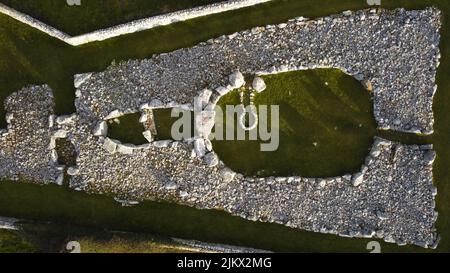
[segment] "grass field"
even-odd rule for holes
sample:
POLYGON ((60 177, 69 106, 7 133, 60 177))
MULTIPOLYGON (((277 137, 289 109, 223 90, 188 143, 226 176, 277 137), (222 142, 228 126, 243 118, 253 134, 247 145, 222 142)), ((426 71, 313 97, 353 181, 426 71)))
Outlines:
POLYGON ((19 231, 0 229, 0 253, 26 253, 30 252, 49 253, 71 252, 72 248, 68 248, 68 242, 76 241, 80 243, 81 253, 170 253, 199 252, 200 249, 183 245, 178 243, 171 239, 153 235, 127 232, 122 232, 110 231, 102 229, 77 226, 72 224, 68 225, 36 221, 22 220, 15 224, 21 229, 19 231))
MULTIPOLYGON (((312 70, 284 73, 279 75, 264 77, 268 88, 256 96, 255 105, 280 105, 280 125, 279 148, 272 152, 260 152, 260 145, 264 141, 226 141, 213 141, 214 149, 227 166, 234 170, 248 175, 269 176, 281 176, 300 175, 306 177, 330 177, 354 172, 360 169, 371 147, 376 130, 376 124, 373 117, 372 106, 369 92, 355 79, 336 69, 318 69, 312 70)), ((220 100, 219 104, 223 110, 226 105, 239 105, 239 95, 236 90, 220 100)))
POLYGON ((116 234, 109 238, 101 240, 95 237, 84 236, 71 238, 71 240, 74 240, 80 243, 82 253, 184 253, 197 252, 192 248, 188 248, 184 246, 175 244, 169 241, 167 242, 156 241, 152 238, 147 236, 120 234, 121 235, 116 234))
MULTIPOLYGON (((282 0, 267 4, 192 20, 74 48, 48 37, 5 16, 0 16, 0 100, 25 85, 33 83, 49 83, 55 93, 58 114, 74 112, 74 92, 72 75, 78 73, 103 70, 114 60, 118 61, 133 58, 145 58, 159 52, 168 52, 178 48, 191 46, 201 41, 255 26, 282 22, 297 16, 314 17, 326 15, 349 9, 355 10, 368 7, 365 0, 324 0, 319 2, 312 0, 282 0)), ((216 211, 201 211, 190 208, 163 203, 147 202, 132 208, 122 208, 106 196, 92 196, 53 186, 44 187, 19 183, 5 182, 0 184, 0 215, 45 219, 90 226, 158 233, 178 237, 248 246, 279 251, 336 251, 365 252, 367 240, 349 239, 295 230, 277 225, 250 222, 216 211)), ((434 169, 435 183, 438 188, 437 208, 439 212, 438 229, 442 239, 437 251, 450 251, 450 116, 448 112, 450 101, 450 79, 446 76, 450 70, 449 56, 450 52, 449 27, 450 2, 443 0, 382 0, 382 7, 389 8, 404 7, 410 9, 419 9, 434 5, 444 12, 441 47, 442 57, 438 77, 439 88, 435 100, 435 134, 424 140, 415 136, 384 133, 405 143, 424 141, 434 143, 438 156, 434 169)), ((425 251, 417 247, 399 247, 389 244, 382 244, 383 251, 425 251)), ((366 149, 367 145, 363 140, 356 149, 366 149)), ((1 118, 0 127, 5 126, 5 120, 1 118)), ((0 116, 4 118, 4 111, 2 106, 0 116)), ((332 136, 329 141, 336 141, 332 136)))
POLYGON ((20 231, 12 230, 0 229, 0 253, 51 253, 70 252, 71 250, 67 248, 67 243, 73 241, 80 242, 81 253, 174 253, 199 252, 200 249, 179 244, 170 239, 152 235, 126 232, 116 232, 93 228, 79 227, 80 226, 55 224, 46 222, 28 221, 20 221, 16 226, 20 226, 20 231))
POLYGON ((35 246, 26 239, 17 231, 0 229, 0 253, 31 253, 36 251, 35 246))
POLYGON ((120 123, 119 124, 114 122, 108 124, 108 137, 121 141, 123 143, 128 143, 138 145, 144 144, 148 142, 142 134, 144 130, 144 126, 140 122, 139 124, 139 119, 141 115, 140 113, 134 113, 132 114, 128 114, 123 116, 118 119, 120 123), (133 132, 132 134, 129 132, 133 132))
MULTIPOLYGON (((118 117, 119 123, 108 123, 108 137, 121 141, 123 143, 138 145, 144 144, 149 142, 143 137, 142 133, 145 129, 143 125, 139 123, 140 113, 134 113, 130 114, 127 114, 119 118, 118 117)), ((171 116, 172 108, 167 109, 159 109, 153 110, 154 119, 157 135, 152 136, 156 140, 167 140, 172 139, 171 131, 171 127, 173 123, 178 119, 171 116)), ((193 129, 193 123, 192 126, 193 129)))

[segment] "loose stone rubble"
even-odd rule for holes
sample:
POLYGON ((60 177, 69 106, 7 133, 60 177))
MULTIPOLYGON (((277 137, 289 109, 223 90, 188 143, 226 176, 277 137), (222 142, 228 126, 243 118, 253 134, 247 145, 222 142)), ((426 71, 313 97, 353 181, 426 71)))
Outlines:
POLYGON ((103 119, 110 111, 133 112, 144 103, 157 100, 165 105, 170 103, 181 104, 190 104, 201 89, 208 88, 221 94, 243 82, 238 74, 231 76, 236 79, 230 85, 226 77, 238 69, 244 74, 263 75, 306 69, 330 67, 339 68, 372 88, 375 116, 380 128, 409 132, 428 134, 433 133, 433 120, 432 102, 436 89, 435 78, 440 56, 439 46, 441 19, 439 10, 432 8, 419 11, 409 11, 398 9, 393 11, 381 10, 366 10, 349 13, 345 15, 336 15, 309 21, 302 17, 291 20, 284 24, 259 27, 204 42, 194 47, 157 55, 145 60, 132 60, 111 66, 104 72, 91 74, 78 89, 84 113, 103 119))
POLYGON ((52 118, 54 104, 51 89, 46 86, 36 86, 25 88, 8 97, 5 101, 5 108, 7 112, 8 130, 2 133, 0 137, 0 177, 12 180, 39 181, 46 183, 55 182, 62 173, 62 169, 58 165, 56 152, 49 147, 51 136, 49 126, 52 118))
MULTIPOLYGON (((77 148, 76 166, 68 166, 67 173, 70 177, 70 187, 92 193, 112 193, 123 205, 131 205, 143 200, 166 200, 205 209, 220 209, 253 221, 273 222, 300 229, 349 237, 376 238, 401 245, 410 244, 433 248, 437 245, 435 198, 437 191, 433 184, 432 166, 436 156, 431 146, 406 145, 376 138, 366 162, 358 173, 329 178, 275 177, 262 178, 246 177, 229 169, 219 160, 207 138, 214 120, 213 107, 221 96, 245 83, 246 75, 260 75, 320 67, 338 67, 364 82, 370 81, 373 87, 375 114, 381 128, 427 133, 431 133, 433 128, 432 97, 435 91, 435 74, 438 63, 440 12, 434 8, 421 11, 362 11, 308 21, 296 19, 281 25, 255 29, 212 40, 195 47, 155 56, 148 60, 128 62, 110 66, 106 72, 85 74, 77 79, 76 115, 55 118, 52 112, 52 96, 48 86, 26 88, 9 97, 6 101, 8 128, 0 137, 0 177, 13 179, 23 178, 36 182, 60 183, 65 168, 56 164, 55 138, 67 138, 77 148), (107 137, 107 121, 128 113, 142 112, 141 122, 147 122, 149 110, 174 107, 189 110, 200 107, 200 124, 195 124, 200 134, 194 138, 181 141, 153 141, 152 131, 143 132, 149 143, 139 146, 123 143, 107 137)), ((257 80, 255 86, 262 88, 262 83, 257 80)))
POLYGON ((201 139, 193 142, 173 142, 163 148, 150 144, 143 148, 134 150, 132 154, 115 153, 111 154, 100 145, 102 138, 94 137, 90 132, 89 127, 82 123, 77 123, 70 128, 66 127, 80 151, 77 161, 77 168, 81 171, 71 179, 71 187, 95 193, 112 193, 122 200, 166 200, 205 209, 221 209, 249 220, 273 222, 296 228, 348 237, 377 238, 400 245, 411 244, 434 248, 439 241, 434 224, 437 217, 434 198, 437 190, 433 185, 432 165, 436 155, 430 146, 405 145, 384 140, 377 138, 364 166, 358 174, 329 178, 276 177, 260 178, 245 177, 229 169, 212 153, 206 152, 201 139), (192 149, 200 150, 199 154, 192 158, 192 149))

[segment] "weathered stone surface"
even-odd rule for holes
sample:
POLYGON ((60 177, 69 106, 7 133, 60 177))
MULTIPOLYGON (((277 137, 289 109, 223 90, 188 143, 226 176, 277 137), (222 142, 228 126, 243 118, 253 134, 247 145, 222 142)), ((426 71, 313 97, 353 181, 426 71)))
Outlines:
POLYGON ((132 155, 135 148, 135 147, 129 144, 118 144, 117 147, 116 152, 122 154, 127 155, 132 155))
POLYGON ((196 113, 195 120, 194 119, 195 132, 197 136, 207 138, 210 134, 214 126, 215 118, 215 112, 213 111, 203 111, 199 113, 196 113))
POLYGON ((92 76, 92 73, 86 73, 82 74, 78 74, 74 76, 74 87, 78 89, 80 86, 92 76))
POLYGON ((363 183, 364 179, 364 174, 362 173, 358 173, 354 175, 353 174, 352 180, 352 182, 351 180, 353 186, 356 187, 357 187, 363 183))
POLYGON ((153 99, 150 103, 150 105, 149 103, 150 108, 161 108, 165 105, 164 104, 161 100, 157 99, 153 99))
POLYGON ((200 111, 204 109, 208 104, 211 96, 212 95, 212 91, 207 89, 203 89, 196 98, 195 101, 195 106, 198 111, 200 111))
POLYGON ((160 148, 165 148, 169 147, 172 142, 171 140, 160 140, 162 141, 157 141, 153 142, 153 146, 160 148))
POLYGON ((207 153, 204 157, 204 160, 205 164, 209 167, 214 167, 218 165, 219 163, 219 159, 217 155, 213 152, 209 152, 211 153, 207 153))
POLYGON ((96 126, 93 131, 93 135, 96 136, 105 136, 106 138, 108 131, 108 126, 106 121, 100 121, 96 126))
POLYGON ((67 170, 67 174, 70 176, 75 176, 79 174, 79 169, 73 167, 69 167, 67 170))
POLYGON ((76 115, 73 114, 73 115, 60 116, 56 118, 56 123, 60 125, 62 125, 73 124, 76 118, 76 115))
POLYGON ((68 133, 66 130, 62 129, 61 129, 59 130, 58 130, 53 133, 53 137, 56 138, 66 138, 68 133))
POLYGON ((242 87, 245 83, 245 80, 243 74, 239 71, 238 70, 234 72, 229 76, 229 81, 232 88, 235 89, 242 87))
POLYGON ((259 93, 265 90, 267 87, 264 81, 261 77, 255 77, 252 85, 253 89, 259 93))
POLYGON ((169 182, 165 184, 165 189, 168 190, 174 190, 178 189, 178 187, 176 183, 172 182, 169 182))
POLYGON ((56 180, 55 183, 60 186, 62 186, 64 182, 64 176, 65 175, 61 174, 59 175, 58 175, 56 180))
POLYGON ((222 96, 223 96, 230 92, 231 90, 225 87, 221 86, 217 88, 216 91, 222 96))
POLYGON ((227 183, 231 182, 235 177, 236 173, 231 170, 227 169, 223 169, 221 172, 221 175, 224 182, 227 183))
POLYGON ((117 143, 113 142, 111 139, 107 138, 106 138, 104 142, 103 146, 105 150, 112 154, 116 152, 117 147, 117 143))
POLYGON ((104 119, 105 120, 113 119, 118 118, 124 115, 123 114, 121 111, 120 111, 116 109, 116 110, 111 111, 104 119))
POLYGON ((141 115, 139 119, 139 123, 143 123, 147 122, 148 118, 148 115, 144 113, 144 114, 141 115))
POLYGON ((149 142, 153 142, 153 138, 152 134, 150 130, 146 130, 148 131, 145 131, 142 133, 145 139, 149 142))
POLYGON ((56 138, 52 136, 50 139, 50 144, 49 142, 48 150, 51 150, 56 148, 56 138))
POLYGON ((205 144, 204 139, 200 138, 195 140, 194 141, 194 150, 195 152, 198 157, 202 157, 205 156, 206 152, 206 148, 205 144))

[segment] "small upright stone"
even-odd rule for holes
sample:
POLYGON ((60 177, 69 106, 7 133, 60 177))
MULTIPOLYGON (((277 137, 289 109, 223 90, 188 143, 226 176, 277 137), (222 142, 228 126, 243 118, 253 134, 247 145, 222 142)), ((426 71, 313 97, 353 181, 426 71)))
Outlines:
POLYGON ((209 153, 204 156, 204 160, 205 164, 209 167, 214 167, 218 165, 219 161, 218 157, 214 152, 210 152, 212 153, 209 153))
POLYGON ((103 122, 98 123, 96 127, 94 128, 93 133, 94 136, 106 136, 108 131, 108 126, 106 121, 101 121, 103 122))
POLYGON ((234 73, 229 76, 230 85, 235 89, 242 87, 245 83, 245 80, 243 74, 238 70, 237 69, 234 73))
POLYGON ((260 77, 255 77, 252 85, 253 89, 259 93, 265 90, 267 87, 264 80, 260 77))
POLYGON ((363 183, 364 179, 364 174, 362 173, 358 173, 352 176, 352 180, 351 181, 354 187, 358 187, 359 186, 363 183))

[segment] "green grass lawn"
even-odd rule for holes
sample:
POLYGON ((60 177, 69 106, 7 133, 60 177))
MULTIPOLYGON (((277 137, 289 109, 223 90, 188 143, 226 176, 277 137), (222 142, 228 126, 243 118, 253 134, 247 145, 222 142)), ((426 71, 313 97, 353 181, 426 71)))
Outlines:
MULTIPOLYGON (((166 109, 157 109, 153 111, 154 115, 154 119, 157 132, 157 134, 155 137, 156 140, 167 140, 172 139, 172 136, 171 131, 173 123, 179 119, 177 117, 173 117, 171 116, 172 108, 168 108, 166 109)), ((194 134, 193 130, 194 126, 194 116, 192 112, 191 117, 191 135, 193 138, 194 134)))
POLYGON ((65 0, 2 0, 0 2, 40 20, 54 27, 71 35, 78 35, 87 33, 96 30, 139 19, 172 12, 189 8, 206 5, 223 1, 224 0, 123 0, 82 0, 80 6, 69 6, 65 0))
MULTIPOLYGON (((312 0, 282 0, 262 5, 196 19, 87 45, 79 47, 71 47, 11 19, 0 15, 0 100, 27 84, 48 83, 55 91, 56 109, 57 114, 74 112, 73 74, 94 71, 102 71, 114 60, 118 61, 133 58, 148 58, 153 54, 190 46, 210 38, 261 25, 283 22, 297 16, 314 17, 327 15, 349 9, 355 10, 369 7, 364 0, 324 0, 319 2, 312 0)), ((346 251, 365 252, 367 240, 349 239, 295 230, 277 225, 250 222, 216 211, 201 211, 171 204, 148 202, 132 208, 121 208, 106 196, 92 196, 53 186, 44 187, 18 183, 5 182, 0 184, 0 215, 49 220, 93 226, 158 233, 172 236, 249 246, 280 251, 346 251)), ((443 57, 438 73, 438 88, 434 108, 436 122, 434 135, 424 139, 409 135, 385 133, 405 143, 428 142, 434 143, 438 156, 434 169, 435 183, 438 188, 437 206, 439 213, 437 226, 442 239, 437 251, 450 251, 450 117, 448 113, 450 102, 450 79, 446 76, 450 70, 449 56, 450 52, 449 27, 450 2, 443 0, 382 0, 384 8, 404 7, 410 9, 419 9, 434 5, 444 12, 444 25, 442 31, 441 52, 443 57)), ((417 247, 399 247, 389 244, 382 244, 383 251, 424 251, 417 247)), ((3 105, 0 109, 0 128, 5 126, 3 105)), ((355 149, 362 151, 369 146, 362 140, 355 149)), ((262 94, 260 99, 272 100, 271 96, 262 94)), ((357 151, 353 160, 361 160, 357 151)), ((307 166, 307 161, 297 163, 307 166)), ((274 78, 274 84, 282 85, 274 78)), ((341 92, 351 92, 349 88, 341 92)), ((334 141, 334 136, 330 135, 330 140, 334 141)))
MULTIPOLYGON (((118 118, 119 123, 113 122, 112 121, 108 123, 108 137, 121 141, 123 143, 127 143, 136 145, 140 145, 144 144, 148 142, 142 134, 145 129, 141 122, 139 124, 140 113, 131 113, 118 118)), ((171 125, 179 118, 171 117, 171 113, 172 109, 170 108, 168 109, 157 109, 153 110, 154 119, 157 135, 152 137, 156 140, 167 140, 172 139, 171 130, 171 125)), ((193 129, 193 123, 192 126, 193 129)))
POLYGON ((162 253, 175 252, 179 253, 188 252, 197 252, 199 249, 187 247, 173 241, 172 239, 148 234, 143 234, 128 232, 110 231, 102 229, 72 225, 58 224, 42 221, 36 221, 22 220, 15 224, 20 227, 20 231, 0 229, 0 253, 53 253, 70 252, 71 248, 67 249, 67 243, 73 241, 80 242, 81 253, 162 253))
POLYGON ((16 231, 0 229, 0 253, 26 253, 35 252, 36 250, 35 246, 26 239, 18 232, 16 231))
POLYGON ((108 137, 121 141, 122 143, 126 143, 131 144, 140 145, 144 144, 148 142, 142 134, 145 130, 143 124, 138 122, 141 115, 140 113, 134 113, 132 114, 127 114, 117 119, 121 123, 112 122, 108 122, 108 137))
MULTIPOLYGON (((265 142, 248 140, 234 141, 213 141, 214 149, 225 164, 234 170, 248 175, 269 176, 281 176, 300 175, 306 177, 324 177, 337 176, 347 173, 352 173, 360 169, 372 145, 374 136, 376 132, 376 124, 373 116, 372 105, 369 92, 355 79, 336 69, 318 69, 285 73, 277 75, 266 76, 265 80, 268 87, 265 91, 256 96, 255 105, 280 105, 280 133, 279 148, 272 152, 260 152, 260 144, 265 142)), ((239 105, 239 93, 235 91, 222 98, 219 102, 220 108, 225 109, 226 105, 239 105)))

